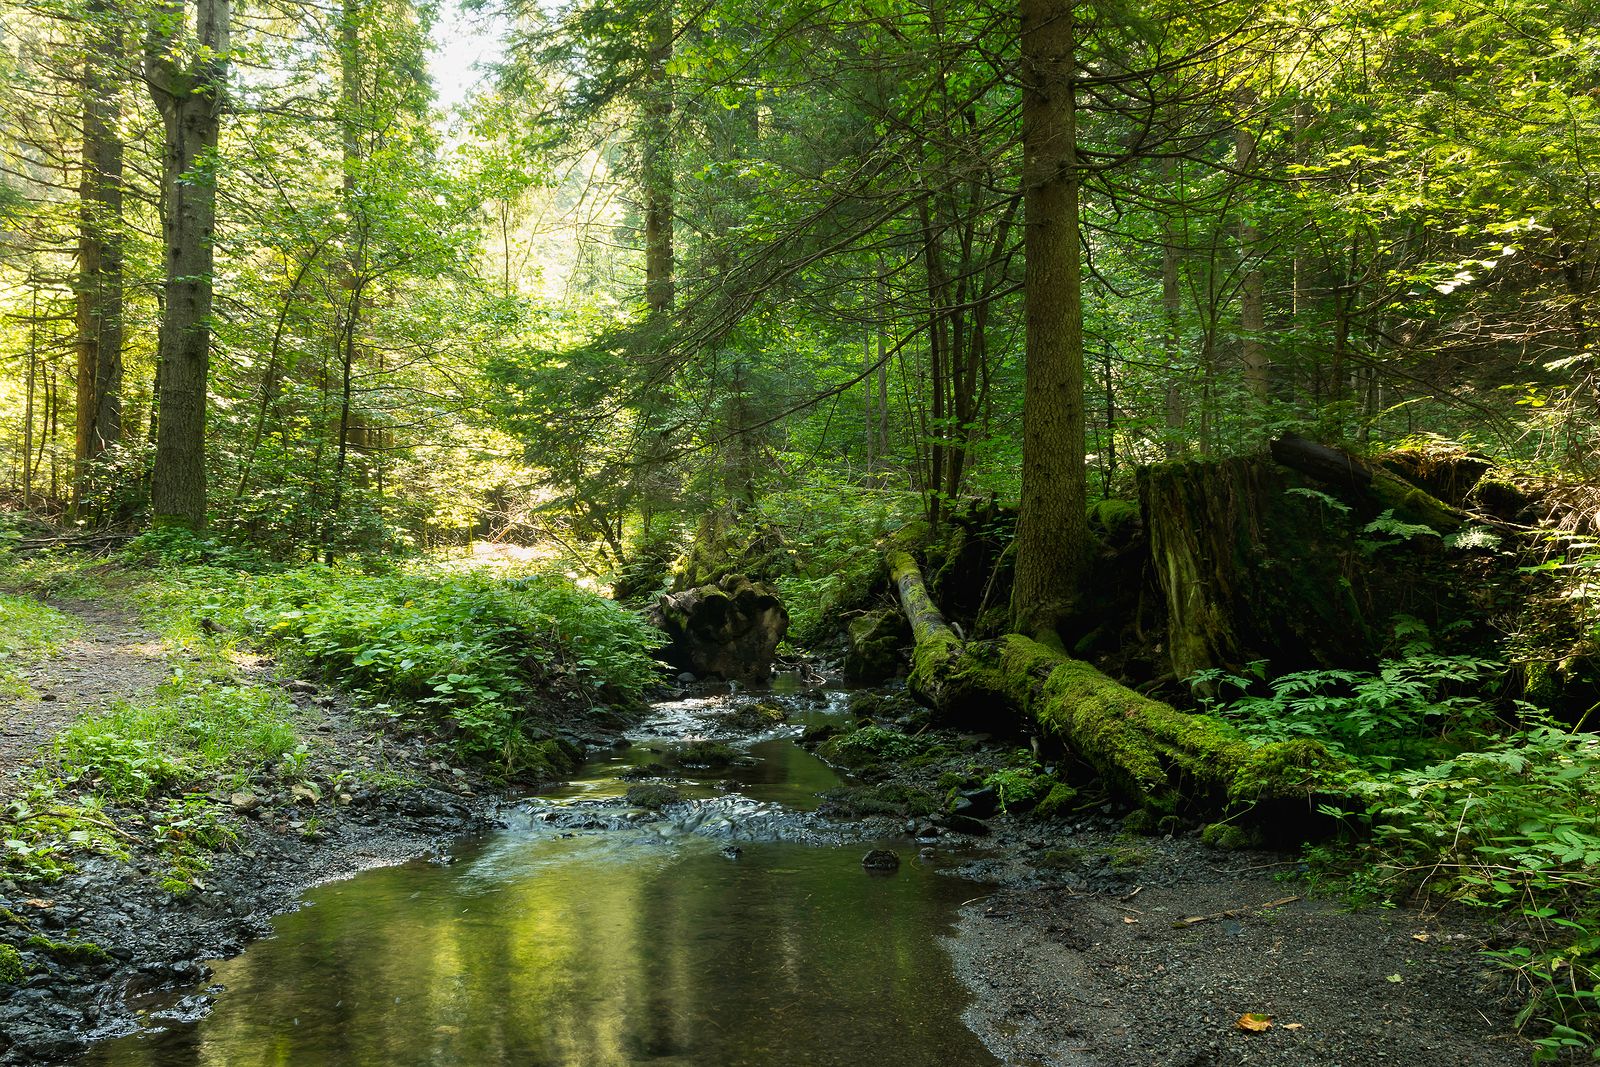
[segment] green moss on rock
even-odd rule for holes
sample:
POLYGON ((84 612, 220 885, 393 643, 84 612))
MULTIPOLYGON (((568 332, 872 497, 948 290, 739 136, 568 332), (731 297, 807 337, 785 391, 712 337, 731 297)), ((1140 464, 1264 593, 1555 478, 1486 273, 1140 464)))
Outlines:
POLYGON ((0 985, 14 985, 20 982, 26 973, 21 955, 15 947, 7 944, 0 944, 0 985))
POLYGON ((1216 822, 1202 828, 1201 837, 1203 842, 1214 847, 1230 851, 1260 847, 1262 843, 1262 835, 1259 830, 1242 827, 1232 822, 1216 822))
POLYGON ((33 935, 24 942, 25 947, 39 952, 63 964, 86 964, 107 963, 111 961, 111 957, 107 951, 98 944, 87 941, 54 941, 42 935, 33 935))
POLYGON ((1103 499, 1092 504, 1088 510, 1088 520, 1091 531, 1108 543, 1115 545, 1124 543, 1134 536, 1141 521, 1140 507, 1136 502, 1118 499, 1103 499))
POLYGON ((1044 797, 1033 809, 1031 814, 1035 818, 1043 820, 1057 819, 1070 814, 1078 801, 1078 791, 1064 783, 1058 782, 1052 785, 1044 797))
POLYGON ((893 677, 900 672, 903 662, 902 651, 910 641, 910 630, 903 616, 898 610, 880 609, 860 616, 851 622, 848 631, 848 648, 843 665, 845 677, 859 681, 874 682, 893 677))
POLYGON ((657 811, 682 799, 681 793, 674 787, 660 783, 646 783, 633 786, 628 789, 624 799, 629 805, 653 811, 657 811))

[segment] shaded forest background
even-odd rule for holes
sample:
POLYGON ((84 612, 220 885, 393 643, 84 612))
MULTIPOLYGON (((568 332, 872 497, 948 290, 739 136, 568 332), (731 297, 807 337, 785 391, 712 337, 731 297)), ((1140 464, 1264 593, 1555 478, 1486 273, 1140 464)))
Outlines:
MULTIPOLYGON (((1022 478, 1025 323, 1024 96, 1018 10, 977 4, 503 5, 474 15, 501 38, 501 64, 448 114, 435 106, 427 59, 438 10, 397 0, 184 7, 99 0, 6 7, 0 422, 15 502, 90 529, 175 516, 281 557, 418 548, 494 535, 551 544, 597 580, 683 552, 697 526, 753 507, 802 516, 943 515, 967 498, 1018 499, 1022 478), (186 237, 215 267, 166 270, 175 219, 209 196, 215 211, 186 237), (164 98, 216 123, 173 170, 164 98), (152 511, 166 469, 178 495, 152 511)), ((1248 452, 1285 430, 1366 447, 1419 435, 1486 450, 1529 471, 1588 470, 1595 457, 1594 33, 1588 5, 1373 2, 1299 7, 1048 8, 1071 25, 1073 185, 1082 294, 1081 387, 1089 495, 1126 495, 1135 464, 1248 452)))

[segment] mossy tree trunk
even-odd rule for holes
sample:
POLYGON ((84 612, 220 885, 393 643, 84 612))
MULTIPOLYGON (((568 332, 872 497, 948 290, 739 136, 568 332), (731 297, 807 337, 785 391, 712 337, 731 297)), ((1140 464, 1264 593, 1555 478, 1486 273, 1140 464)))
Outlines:
POLYGON ((916 641, 911 679, 912 693, 942 714, 970 718, 972 710, 987 703, 991 720, 1009 719, 1014 728, 1028 721, 1094 769, 1113 794, 1161 812, 1213 813, 1252 803, 1291 801, 1303 806, 1320 791, 1334 763, 1322 745, 1308 740, 1254 747, 1222 719, 1188 714, 1125 687, 1088 664, 1019 634, 975 646, 962 642, 930 599, 914 559, 896 551, 887 560, 916 641))
POLYGON ((1273 443, 1271 454, 1207 462, 1159 464, 1139 471, 1139 486, 1153 568, 1167 608, 1167 650, 1175 677, 1181 680, 1213 667, 1239 672, 1254 660, 1269 660, 1276 671, 1368 663, 1376 659, 1396 613, 1412 614, 1430 624, 1448 619, 1457 596, 1450 579, 1431 563, 1442 542, 1432 534, 1387 542, 1368 525, 1385 512, 1443 535, 1460 528, 1467 516, 1399 477, 1340 451, 1301 438, 1285 437, 1273 443))

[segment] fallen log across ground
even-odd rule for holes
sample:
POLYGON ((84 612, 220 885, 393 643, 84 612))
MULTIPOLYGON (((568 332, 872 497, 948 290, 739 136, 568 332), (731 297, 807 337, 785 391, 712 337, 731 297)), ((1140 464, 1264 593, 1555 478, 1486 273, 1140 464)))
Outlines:
POLYGON ((916 641, 909 684, 914 696, 945 716, 969 721, 982 712, 996 731, 1031 720, 1042 735, 1059 743, 1094 770, 1111 793, 1160 814, 1208 815, 1264 804, 1276 809, 1288 802, 1310 814, 1314 797, 1328 797, 1339 762, 1318 741, 1300 740, 1254 745, 1224 720, 1211 715, 1186 713, 1127 688, 1087 663, 1016 633, 990 643, 965 643, 945 621, 925 588, 917 562, 904 552, 892 552, 887 560, 916 641))

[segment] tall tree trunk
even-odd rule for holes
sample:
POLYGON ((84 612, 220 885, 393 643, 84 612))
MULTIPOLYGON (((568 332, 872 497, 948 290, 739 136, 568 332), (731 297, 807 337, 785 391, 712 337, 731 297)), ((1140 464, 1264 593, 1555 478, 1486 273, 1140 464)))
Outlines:
POLYGON ((153 520, 203 528, 206 513, 205 424, 213 286, 213 251, 216 195, 215 158, 227 77, 230 30, 230 0, 196 0, 196 31, 193 40, 185 40, 185 11, 181 2, 160 3, 150 18, 145 49, 145 75, 154 102, 162 117, 165 133, 162 173, 164 278, 164 313, 159 330, 160 416, 151 492, 153 520))
POLYGON ((674 183, 670 142, 673 110, 673 101, 667 75, 667 66, 672 57, 674 41, 671 4, 664 2, 657 6, 651 21, 651 37, 645 85, 644 122, 641 157, 644 207, 645 281, 646 305, 653 316, 672 310, 675 300, 673 228, 674 206, 674 183))
POLYGON ((1079 198, 1080 179, 1076 159, 1076 98, 1073 76, 1075 47, 1072 0, 1021 0, 1022 143, 1025 232, 1025 381, 1021 501, 1016 537, 1016 568, 1011 609, 1014 629, 1027 635, 1057 631, 1072 613, 1088 554, 1086 507, 1079 198))
MULTIPOLYGON (((1260 230, 1250 215, 1251 208, 1247 206, 1238 226, 1239 251, 1242 269, 1240 292, 1241 359, 1246 387, 1259 402, 1270 399, 1271 382, 1269 358, 1264 341, 1265 321, 1263 274, 1260 265, 1260 230)), ((1235 161, 1242 175, 1253 171, 1257 147, 1255 135, 1242 122, 1235 126, 1235 161)), ((1255 104, 1254 92, 1241 91, 1242 119, 1248 118, 1248 112, 1255 104)))
POLYGON ((83 84, 83 165, 80 187, 79 276, 77 295, 77 366, 75 460, 72 509, 77 512, 86 491, 90 462, 121 437, 123 302, 121 233, 123 146, 117 129, 120 111, 116 85, 108 73, 122 53, 123 31, 104 0, 95 0, 88 9, 89 32, 100 38, 86 50, 83 84))
MULTIPOLYGON (((340 265, 343 292, 348 296, 337 318, 341 328, 336 332, 335 343, 339 353, 340 371, 339 414, 336 432, 336 453, 330 504, 324 516, 321 537, 327 544, 344 503, 345 476, 352 433, 354 365, 358 357, 367 262, 366 241, 368 221, 366 210, 357 200, 358 172, 363 161, 362 134, 362 46, 363 0, 343 0, 340 19, 342 174, 340 195, 346 215, 356 231, 356 239, 346 260, 340 265)), ((328 544, 326 559, 331 564, 334 549, 328 544)))
POLYGON ((1181 374, 1181 346, 1180 231, 1173 214, 1185 211, 1178 160, 1168 157, 1162 160, 1163 183, 1173 206, 1163 214, 1162 273, 1163 342, 1167 379, 1164 408, 1166 434, 1164 451, 1169 458, 1181 455, 1186 449, 1183 433, 1188 418, 1181 374))

